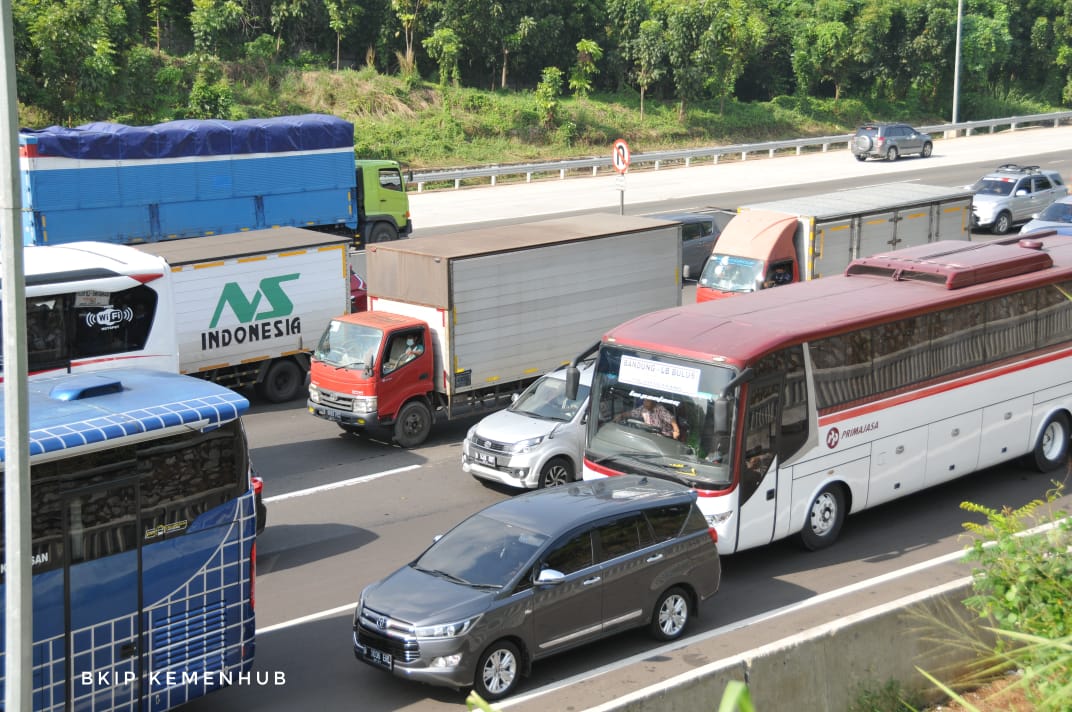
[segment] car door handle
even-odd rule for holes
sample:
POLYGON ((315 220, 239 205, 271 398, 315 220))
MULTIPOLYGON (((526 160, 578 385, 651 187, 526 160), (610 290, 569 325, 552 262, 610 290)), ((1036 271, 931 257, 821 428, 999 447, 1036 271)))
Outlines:
POLYGON ((583 580, 582 585, 586 586, 600 582, 601 577, 598 576, 583 580))
POLYGON ((647 563, 652 563, 660 560, 665 556, 661 553, 650 556, 646 560, 647 563))

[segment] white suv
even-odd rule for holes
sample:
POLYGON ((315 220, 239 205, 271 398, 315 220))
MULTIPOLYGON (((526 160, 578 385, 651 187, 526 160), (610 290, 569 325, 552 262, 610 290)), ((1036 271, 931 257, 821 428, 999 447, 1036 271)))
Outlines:
POLYGON ((1059 173, 1051 170, 1042 170, 1037 166, 1023 166, 1016 164, 1003 164, 970 187, 973 191, 973 221, 975 226, 988 229, 995 234, 1006 234, 1014 224, 1029 220, 1056 200, 1069 193, 1059 173))
POLYGON ((544 375, 531 385, 506 409, 487 416, 470 429, 463 443, 462 469, 477 478, 525 489, 541 488, 564 484, 578 479, 583 455, 586 417, 593 367, 589 364, 580 370, 581 377, 576 399, 570 400, 565 396, 565 369, 561 368, 544 375))

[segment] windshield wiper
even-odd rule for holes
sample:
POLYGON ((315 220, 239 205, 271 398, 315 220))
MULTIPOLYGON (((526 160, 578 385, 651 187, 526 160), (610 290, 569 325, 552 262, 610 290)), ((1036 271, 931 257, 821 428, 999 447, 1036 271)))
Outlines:
POLYGON ((442 578, 444 578, 452 582, 468 586, 472 586, 473 584, 466 580, 444 571, 436 569, 426 569, 420 566, 414 565, 414 568, 419 571, 442 578))

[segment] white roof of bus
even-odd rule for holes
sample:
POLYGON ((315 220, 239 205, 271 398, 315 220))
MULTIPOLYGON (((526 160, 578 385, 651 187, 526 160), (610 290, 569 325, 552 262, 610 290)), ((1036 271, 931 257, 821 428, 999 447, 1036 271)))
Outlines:
POLYGON ((97 242, 74 242, 61 245, 43 246, 26 246, 23 253, 24 265, 24 272, 27 276, 61 272, 69 272, 94 268, 110 269, 120 274, 147 272, 154 272, 166 269, 166 265, 162 259, 125 245, 97 242))

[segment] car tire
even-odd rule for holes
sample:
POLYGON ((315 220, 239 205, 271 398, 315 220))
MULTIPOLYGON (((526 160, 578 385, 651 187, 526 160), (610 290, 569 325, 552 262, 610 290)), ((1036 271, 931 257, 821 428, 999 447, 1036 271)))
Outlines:
POLYGON ((928 142, 924 144, 920 155, 923 158, 927 158, 931 156, 933 151, 933 143, 928 142))
POLYGON ((428 406, 423 401, 416 400, 407 402, 400 410, 395 423, 394 434, 394 439, 402 448, 410 448, 418 446, 425 441, 431 429, 432 421, 432 414, 428 406))
POLYGON ((1001 211, 995 219, 992 228, 992 233, 998 235, 1006 234, 1010 229, 1012 224, 1011 215, 1005 211, 1001 211))
POLYGON ((862 154, 855 154, 855 158, 859 161, 861 162, 866 161, 867 157, 866 155, 862 154))
POLYGON ((293 359, 286 358, 277 360, 269 366, 263 380, 256 384, 255 389, 259 396, 272 403, 280 403, 287 402, 296 398, 305 390, 305 374, 302 368, 293 359))
POLYGON ((398 234, 394 227, 389 222, 376 222, 369 234, 368 243, 378 243, 398 240, 398 234))
POLYGON ((506 640, 500 640, 487 648, 481 655, 477 662, 473 687, 475 692, 487 702, 497 701, 513 693, 521 681, 521 659, 519 650, 515 644, 506 640))
POLYGON ((690 598, 682 588, 675 586, 665 591, 659 598, 653 610, 649 628, 653 636, 659 641, 671 641, 682 637, 690 621, 691 607, 690 598))
POLYGON ((831 484, 823 488, 815 497, 806 510, 806 518, 800 536, 803 546, 812 552, 829 546, 838 538, 846 513, 846 500, 844 492, 839 485, 831 484))
POLYGON ((897 161, 899 157, 899 152, 897 148, 891 145, 887 150, 885 156, 886 160, 890 162, 897 161))
POLYGON ((1049 473, 1065 465, 1068 458, 1071 433, 1068 418, 1064 413, 1055 413, 1048 418, 1040 432, 1032 454, 1034 467, 1042 473, 1049 473))
POLYGON ((557 457, 550 460, 544 464, 540 471, 537 487, 540 489, 566 484, 574 480, 574 468, 567 458, 557 457))

